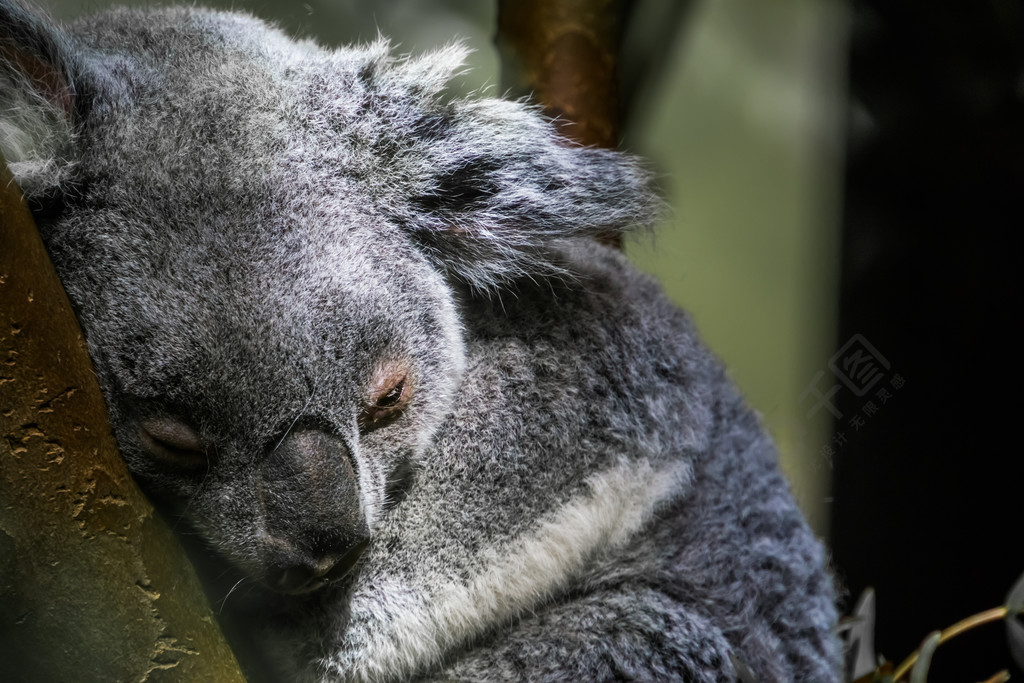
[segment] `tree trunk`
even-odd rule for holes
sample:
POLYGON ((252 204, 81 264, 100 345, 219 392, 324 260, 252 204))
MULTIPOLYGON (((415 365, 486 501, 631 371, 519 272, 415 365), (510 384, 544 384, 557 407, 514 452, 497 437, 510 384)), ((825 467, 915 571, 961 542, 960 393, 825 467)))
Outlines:
POLYGON ((0 680, 10 683, 25 681, 244 681, 239 668, 219 629, 195 575, 178 542, 135 485, 117 451, 84 341, 67 299, 12 176, 0 156, 0 680))

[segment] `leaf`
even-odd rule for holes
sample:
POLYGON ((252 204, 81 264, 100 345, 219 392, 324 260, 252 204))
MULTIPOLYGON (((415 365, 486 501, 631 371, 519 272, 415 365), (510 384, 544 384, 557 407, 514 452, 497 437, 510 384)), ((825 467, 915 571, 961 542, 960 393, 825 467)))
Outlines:
POLYGON ((893 663, 886 661, 873 671, 853 681, 853 683, 895 683, 892 675, 893 669, 893 663))
POLYGON ((855 606, 853 614, 842 626, 849 630, 845 638, 845 662, 844 681, 855 681, 875 671, 877 663, 874 647, 875 608, 875 595, 873 589, 867 587, 861 594, 855 606))
POLYGON ((1019 617, 1008 615, 1006 622, 1007 624, 1007 631, 1008 643, 1011 655, 1017 666, 1024 669, 1024 626, 1019 617))
POLYGON ((935 650, 940 643, 941 635, 940 631, 934 631, 927 636, 921 645, 917 659, 911 671, 910 676, 909 683, 926 683, 927 675, 931 660, 935 650))
POLYGON ((1018 666, 1024 669, 1024 626, 1019 615, 1024 614, 1024 573, 1017 580, 1007 595, 1006 602, 1007 614, 1006 618, 1008 646, 1013 659, 1018 666))
POLYGON ((1005 603, 1010 616, 1017 615, 1024 611, 1024 573, 1022 573, 1013 586, 1007 596, 1005 603))

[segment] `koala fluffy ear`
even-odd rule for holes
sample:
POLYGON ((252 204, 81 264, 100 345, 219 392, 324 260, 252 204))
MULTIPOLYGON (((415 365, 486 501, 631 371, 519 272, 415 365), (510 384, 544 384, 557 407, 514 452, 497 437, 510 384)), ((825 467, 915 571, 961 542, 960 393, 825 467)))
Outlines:
POLYGON ((653 190, 650 174, 628 155, 610 150, 582 147, 559 136, 553 124, 532 107, 519 102, 490 99, 463 99, 435 105, 415 124, 415 139, 406 148, 413 150, 403 171, 413 178, 413 190, 398 218, 444 268, 479 290, 493 290, 517 278, 564 274, 551 255, 554 240, 620 233, 634 226, 649 226, 658 218, 663 204, 653 190))
POLYGON ((66 37, 55 25, 15 2, 0 0, 0 149, 21 188, 29 198, 53 191, 61 182, 67 168, 73 134, 76 97, 73 79, 73 52, 66 37))

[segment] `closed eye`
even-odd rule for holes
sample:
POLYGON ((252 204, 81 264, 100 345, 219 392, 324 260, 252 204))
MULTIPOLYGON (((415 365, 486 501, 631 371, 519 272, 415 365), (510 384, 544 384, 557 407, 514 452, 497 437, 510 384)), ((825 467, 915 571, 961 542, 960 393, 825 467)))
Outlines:
POLYGON ((206 445, 194 430, 180 421, 165 417, 158 417, 145 420, 140 424, 139 431, 140 441, 150 454, 163 463, 180 469, 195 470, 205 468, 208 462, 206 445))

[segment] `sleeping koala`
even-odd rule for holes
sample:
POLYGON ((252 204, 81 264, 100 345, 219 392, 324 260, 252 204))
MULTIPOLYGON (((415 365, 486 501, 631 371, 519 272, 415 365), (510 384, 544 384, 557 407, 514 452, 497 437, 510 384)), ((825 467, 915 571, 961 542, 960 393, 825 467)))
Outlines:
POLYGON ((652 282, 592 236, 653 222, 658 206, 645 171, 624 154, 572 145, 522 102, 445 97, 442 89, 464 56, 457 46, 416 58, 394 58, 385 42, 334 51, 291 39, 251 17, 192 9, 118 10, 61 29, 16 1, 0 0, 0 146, 36 213, 40 230, 85 331, 123 456, 145 490, 191 524, 214 562, 226 561, 235 595, 214 594, 227 612, 238 611, 248 639, 283 681, 733 679, 742 660, 760 680, 836 681, 838 660, 832 587, 819 546, 792 501, 771 443, 688 321, 652 282))

